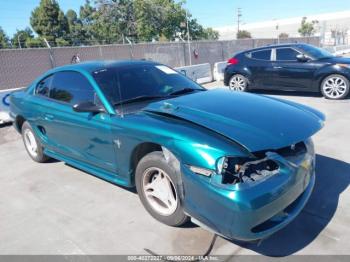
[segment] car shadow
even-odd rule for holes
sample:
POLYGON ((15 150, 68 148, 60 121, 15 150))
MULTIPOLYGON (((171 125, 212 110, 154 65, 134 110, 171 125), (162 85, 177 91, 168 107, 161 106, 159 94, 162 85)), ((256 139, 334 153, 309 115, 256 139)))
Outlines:
POLYGON ((231 242, 242 247, 247 248, 265 256, 282 257, 294 254, 308 245, 324 230, 333 217, 337 209, 340 195, 348 186, 350 182, 350 164, 342 161, 317 154, 316 179, 315 187, 312 194, 308 202, 302 212, 286 227, 263 241, 259 244, 255 243, 245 243, 234 241, 231 242))
POLYGON ((12 123, 10 122, 6 122, 8 123, 4 123, 0 124, 0 128, 3 128, 12 126, 12 123))
MULTIPOLYGON (((258 89, 260 90, 250 90, 251 93, 259 94, 264 95, 273 95, 284 96, 303 97, 310 97, 321 98, 323 97, 321 93, 311 92, 293 91, 289 91, 271 90, 264 90, 258 89)), ((349 95, 345 98, 341 100, 346 100, 350 99, 350 95, 349 95)))

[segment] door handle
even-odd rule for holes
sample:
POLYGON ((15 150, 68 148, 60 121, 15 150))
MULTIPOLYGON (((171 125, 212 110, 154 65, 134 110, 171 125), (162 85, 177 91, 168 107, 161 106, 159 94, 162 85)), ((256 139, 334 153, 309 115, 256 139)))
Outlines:
POLYGON ((279 66, 275 66, 272 68, 277 69, 282 69, 284 67, 279 66))
POLYGON ((50 114, 45 114, 44 117, 44 119, 48 121, 52 121, 54 118, 54 116, 50 114))

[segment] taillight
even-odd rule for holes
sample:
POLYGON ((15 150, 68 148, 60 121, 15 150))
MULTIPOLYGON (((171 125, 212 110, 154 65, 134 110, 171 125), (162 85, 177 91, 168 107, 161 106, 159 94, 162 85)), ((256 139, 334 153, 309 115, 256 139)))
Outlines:
POLYGON ((239 63, 239 60, 236 58, 231 58, 228 60, 228 64, 235 65, 239 63))

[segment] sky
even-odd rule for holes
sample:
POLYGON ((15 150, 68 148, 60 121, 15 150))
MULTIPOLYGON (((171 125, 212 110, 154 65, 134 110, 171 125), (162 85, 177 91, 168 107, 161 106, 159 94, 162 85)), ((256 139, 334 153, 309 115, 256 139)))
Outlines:
MULTIPOLYGON (((242 9, 242 22, 247 23, 293 17, 312 15, 322 13, 350 10, 350 0, 279 0, 277 1, 261 0, 187 0, 186 7, 201 24, 207 27, 212 27, 227 26, 235 24, 237 20, 236 16, 238 7, 242 9)), ((0 0, 0 25, 7 34, 11 36, 15 33, 17 29, 23 29, 29 25, 29 20, 32 10, 39 4, 40 0, 0 0)), ((61 8, 65 11, 72 9, 78 11, 80 7, 86 0, 58 0, 61 8)))

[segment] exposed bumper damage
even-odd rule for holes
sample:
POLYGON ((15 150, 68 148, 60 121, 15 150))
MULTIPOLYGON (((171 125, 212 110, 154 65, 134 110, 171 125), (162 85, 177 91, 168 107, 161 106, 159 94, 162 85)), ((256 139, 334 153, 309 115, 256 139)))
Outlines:
POLYGON ((310 196, 315 182, 314 169, 315 164, 313 144, 311 139, 294 145, 276 150, 270 150, 254 153, 255 159, 227 157, 222 163, 222 174, 214 173, 210 179, 209 186, 205 187, 208 183, 204 181, 206 177, 196 176, 189 170, 184 170, 186 204, 186 209, 188 213, 202 214, 195 216, 197 220, 219 234, 229 238, 247 241, 262 239, 267 237, 285 226, 299 214, 310 196))
POLYGON ((281 165, 290 165, 295 166, 299 159, 304 157, 307 152, 306 144, 303 142, 273 151, 264 151, 252 153, 257 158, 248 158, 226 157, 222 159, 221 169, 222 181, 223 184, 237 184, 242 183, 255 184, 279 173, 281 165))

